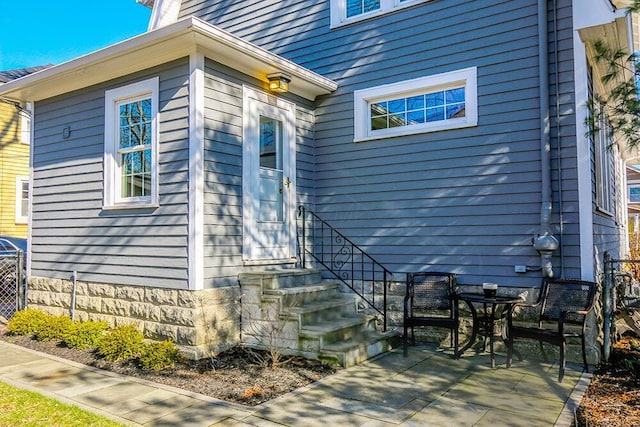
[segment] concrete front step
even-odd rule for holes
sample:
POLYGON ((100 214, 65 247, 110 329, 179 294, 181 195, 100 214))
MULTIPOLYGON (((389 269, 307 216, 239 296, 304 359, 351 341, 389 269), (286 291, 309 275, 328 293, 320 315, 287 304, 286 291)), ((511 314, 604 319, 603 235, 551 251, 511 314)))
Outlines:
POLYGON ((278 269, 278 270, 259 272, 251 272, 239 274, 241 279, 250 280, 260 280, 264 289, 277 289, 303 286, 310 285, 320 282, 322 279, 320 270, 314 269, 278 269))
POLYGON ((283 315, 295 319, 299 319, 301 325, 316 324, 321 324, 335 319, 339 319, 354 316, 355 298, 340 294, 336 297, 312 302, 299 307, 294 307, 288 310, 289 311, 283 315))
POLYGON ((395 330, 382 332, 367 330, 362 336, 354 340, 346 341, 325 345, 318 354, 319 359, 327 362, 341 365, 345 367, 353 366, 392 349, 400 343, 400 332, 395 330))
POLYGON ((270 289, 263 289, 263 294, 268 295, 281 297, 283 301, 283 306, 287 312, 297 307, 301 307, 305 305, 324 300, 337 297, 340 293, 339 284, 333 281, 323 281, 309 285, 302 285, 295 287, 290 287, 270 289))
POLYGON ((319 324, 303 325, 299 332, 299 338, 302 344, 301 346, 307 351, 320 350, 328 344, 356 339, 363 334, 365 327, 366 320, 364 316, 355 315, 348 318, 336 319, 319 324))
POLYGON ((258 345, 262 342, 269 342, 265 331, 279 331, 276 339, 284 345, 283 350, 289 354, 298 354, 305 357, 323 359, 346 366, 351 366, 390 349, 393 343, 393 337, 400 335, 395 331, 384 333, 377 332, 369 326, 370 317, 358 312, 355 294, 340 292, 340 286, 336 281, 322 280, 318 270, 274 270, 274 271, 242 273, 239 277, 243 294, 242 328, 243 334, 249 345, 258 345))

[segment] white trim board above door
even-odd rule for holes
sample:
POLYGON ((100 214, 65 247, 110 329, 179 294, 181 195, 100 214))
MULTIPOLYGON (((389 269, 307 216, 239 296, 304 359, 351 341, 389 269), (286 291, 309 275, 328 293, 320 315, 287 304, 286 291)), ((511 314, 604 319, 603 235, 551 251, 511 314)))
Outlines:
POLYGON ((244 86, 243 91, 243 261, 289 261, 295 257, 295 238, 296 164, 295 105, 291 103, 260 91, 244 86))

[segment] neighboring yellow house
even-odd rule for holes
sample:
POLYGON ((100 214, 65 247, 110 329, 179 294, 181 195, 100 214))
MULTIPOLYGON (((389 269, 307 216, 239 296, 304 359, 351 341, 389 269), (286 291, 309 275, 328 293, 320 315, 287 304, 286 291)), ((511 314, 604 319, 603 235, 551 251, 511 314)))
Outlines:
MULTIPOLYGON (((18 104, 10 100, 0 98, 0 235, 27 238, 29 188, 30 117, 28 111, 28 106, 18 104)), ((40 70, 47 67, 34 67, 23 69, 0 72, 0 85, 6 82, 40 70)))

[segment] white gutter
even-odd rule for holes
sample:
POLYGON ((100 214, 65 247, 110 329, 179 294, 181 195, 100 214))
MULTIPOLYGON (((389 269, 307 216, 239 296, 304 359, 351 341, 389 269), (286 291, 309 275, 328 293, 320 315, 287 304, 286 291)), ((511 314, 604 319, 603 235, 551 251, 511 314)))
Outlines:
POLYGON ((20 100, 37 101, 91 86, 118 77, 155 66, 180 58, 185 58, 197 50, 202 52, 205 56, 259 80, 267 87, 268 80, 266 76, 271 73, 282 72, 291 76, 290 92, 313 101, 317 96, 330 93, 337 89, 337 83, 297 64, 194 17, 188 17, 172 24, 146 33, 64 63, 9 82, 0 86, 0 96, 20 100))

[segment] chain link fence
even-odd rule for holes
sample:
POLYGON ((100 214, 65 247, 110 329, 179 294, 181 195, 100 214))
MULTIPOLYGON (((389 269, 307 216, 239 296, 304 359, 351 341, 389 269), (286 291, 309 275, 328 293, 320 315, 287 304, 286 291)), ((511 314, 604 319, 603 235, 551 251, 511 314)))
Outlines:
POLYGON ((0 254, 0 319, 5 321, 11 318, 15 312, 25 307, 26 299, 26 277, 24 265, 24 256, 22 250, 15 253, 0 254))

